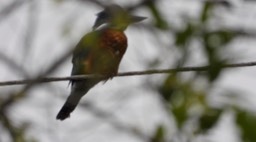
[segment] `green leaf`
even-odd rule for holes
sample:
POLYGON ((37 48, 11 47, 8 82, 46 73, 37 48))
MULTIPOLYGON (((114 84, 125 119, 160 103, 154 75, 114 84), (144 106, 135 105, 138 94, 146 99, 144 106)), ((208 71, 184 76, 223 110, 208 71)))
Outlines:
POLYGON ((182 47, 188 43, 191 37, 192 36, 195 29, 195 28, 192 24, 188 23, 185 29, 177 32, 176 35, 176 39, 175 43, 177 46, 181 46, 182 47))
POLYGON ((162 96, 164 100, 164 104, 169 112, 168 113, 174 117, 178 128, 182 127, 185 121, 187 121, 187 120, 189 116, 188 111, 194 106, 206 107, 205 97, 205 93, 204 92, 195 90, 193 85, 193 81, 185 82, 181 81, 177 74, 173 74, 175 75, 169 75, 166 79, 163 84, 159 89, 159 92, 162 96))
POLYGON ((149 9, 151 12, 155 20, 154 23, 155 21, 155 26, 160 29, 164 30, 168 29, 169 26, 168 25, 167 21, 164 19, 159 10, 159 8, 157 8, 154 0, 147 0, 145 4, 149 9))
POLYGON ((188 109, 185 105, 185 103, 182 103, 183 105, 173 107, 172 110, 172 112, 176 119, 176 122, 178 126, 178 128, 181 128, 186 120, 187 120, 188 116, 187 109, 188 109))
POLYGON ((229 43, 236 37, 236 33, 232 31, 228 31, 224 29, 223 30, 213 31, 215 32, 210 32, 206 33, 207 35, 207 39, 208 45, 212 47, 213 48, 221 48, 229 43))
POLYGON ((207 111, 205 111, 205 113, 200 117, 199 124, 200 128, 199 132, 205 132, 212 128, 214 126, 215 126, 218 121, 221 114, 222 114, 222 110, 218 109, 207 109, 207 111))
POLYGON ((156 130, 153 137, 152 136, 151 142, 164 142, 165 130, 163 126, 161 124, 160 127, 159 125, 157 129, 156 127, 156 130))
POLYGON ((204 23, 208 20, 210 16, 209 16, 211 11, 213 7, 213 3, 208 1, 207 0, 204 4, 200 18, 201 22, 204 23))
POLYGON ((237 124, 239 127, 241 131, 242 137, 245 142, 256 142, 256 119, 255 115, 249 114, 248 112, 242 111, 238 111, 236 120, 237 124))
POLYGON ((211 82, 217 79, 220 75, 223 68, 224 63, 225 62, 216 60, 212 59, 214 60, 210 61, 210 64, 208 72, 208 78, 211 82))
POLYGON ((209 32, 204 34, 203 39, 204 48, 207 59, 208 57, 209 68, 208 73, 208 77, 210 81, 213 81, 217 79, 221 73, 223 64, 225 64, 226 61, 220 57, 219 53, 222 48, 224 48, 224 45, 228 44, 231 41, 232 37, 228 32, 220 31, 216 32, 209 32))
POLYGON ((175 118, 177 123, 178 127, 181 127, 184 121, 186 121, 187 117, 187 110, 185 100, 184 101, 185 96, 182 85, 177 78, 177 75, 169 75, 166 79, 161 87, 159 88, 159 92, 166 104, 165 105, 170 112, 171 115, 174 115, 175 118), (171 105, 173 107, 168 107, 171 105))
POLYGON ((159 90, 158 90, 162 97, 166 102, 170 102, 173 94, 177 89, 177 83, 176 76, 172 75, 169 75, 165 80, 163 84, 161 84, 163 85, 159 87, 159 90))

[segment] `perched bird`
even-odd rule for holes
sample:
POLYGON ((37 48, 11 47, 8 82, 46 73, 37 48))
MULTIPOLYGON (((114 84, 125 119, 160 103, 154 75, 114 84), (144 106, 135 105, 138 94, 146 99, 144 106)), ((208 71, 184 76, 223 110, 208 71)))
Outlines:
POLYGON ((93 27, 93 31, 83 36, 77 45, 74 50, 72 59, 73 67, 71 75, 94 74, 101 74, 107 77, 103 79, 101 78, 94 78, 82 80, 71 81, 71 92, 65 103, 57 115, 56 119, 63 120, 70 116, 70 114, 75 108, 79 102, 82 97, 95 85, 101 81, 105 81, 111 78, 117 74, 119 65, 122 58, 127 48, 127 38, 124 32, 129 25, 133 23, 141 21, 147 18, 144 17, 136 16, 131 15, 124 9, 118 5, 113 4, 105 7, 105 9, 97 14, 97 18, 93 27))

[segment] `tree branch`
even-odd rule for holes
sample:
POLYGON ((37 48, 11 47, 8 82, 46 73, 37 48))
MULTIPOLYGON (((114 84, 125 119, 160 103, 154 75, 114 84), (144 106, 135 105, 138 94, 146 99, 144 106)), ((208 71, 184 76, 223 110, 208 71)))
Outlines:
POLYGON ((26 0, 17 0, 19 1, 15 1, 10 4, 6 6, 2 9, 0 11, 0 22, 4 21, 4 18, 8 17, 9 15, 18 10, 18 8, 19 8, 24 4, 26 4, 24 3, 28 1, 26 0))

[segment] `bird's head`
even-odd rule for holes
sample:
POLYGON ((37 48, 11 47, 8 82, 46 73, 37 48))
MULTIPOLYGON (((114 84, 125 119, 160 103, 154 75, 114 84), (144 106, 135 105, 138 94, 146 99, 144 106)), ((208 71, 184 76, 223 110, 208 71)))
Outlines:
POLYGON ((94 30, 104 24, 106 24, 111 28, 117 29, 120 30, 125 30, 130 24, 142 21, 143 20, 147 18, 145 17, 144 17, 132 15, 127 11, 118 5, 114 4, 112 5, 106 6, 105 9, 97 14, 97 18, 94 24, 93 28, 94 30))

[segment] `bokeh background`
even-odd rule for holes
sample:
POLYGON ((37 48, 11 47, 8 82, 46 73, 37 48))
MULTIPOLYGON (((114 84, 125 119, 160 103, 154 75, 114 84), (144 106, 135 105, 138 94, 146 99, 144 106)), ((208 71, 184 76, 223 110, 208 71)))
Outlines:
POLYGON ((256 61, 255 39, 256 35, 256 3, 252 0, 132 0, 126 1, 116 0, 0 0, 0 82, 23 79, 33 79, 39 77, 60 77, 69 76, 72 68, 71 56, 62 59, 67 52, 71 50, 85 33, 90 32, 97 13, 102 10, 104 5, 115 3, 127 8, 134 14, 148 17, 146 21, 130 26, 126 31, 129 47, 120 65, 119 72, 138 71, 153 69, 161 69, 204 66, 209 65, 206 71, 177 72, 168 74, 159 74, 138 76, 116 77, 105 83, 99 83, 85 96, 70 118, 64 121, 58 121, 54 118, 68 96, 70 89, 68 81, 45 83, 31 83, 27 85, 18 85, 0 86, 0 142, 104 142, 232 142, 256 142, 256 119, 255 115, 256 101, 256 71, 255 67, 247 67, 226 69, 221 65, 245 62, 252 62, 256 61))

